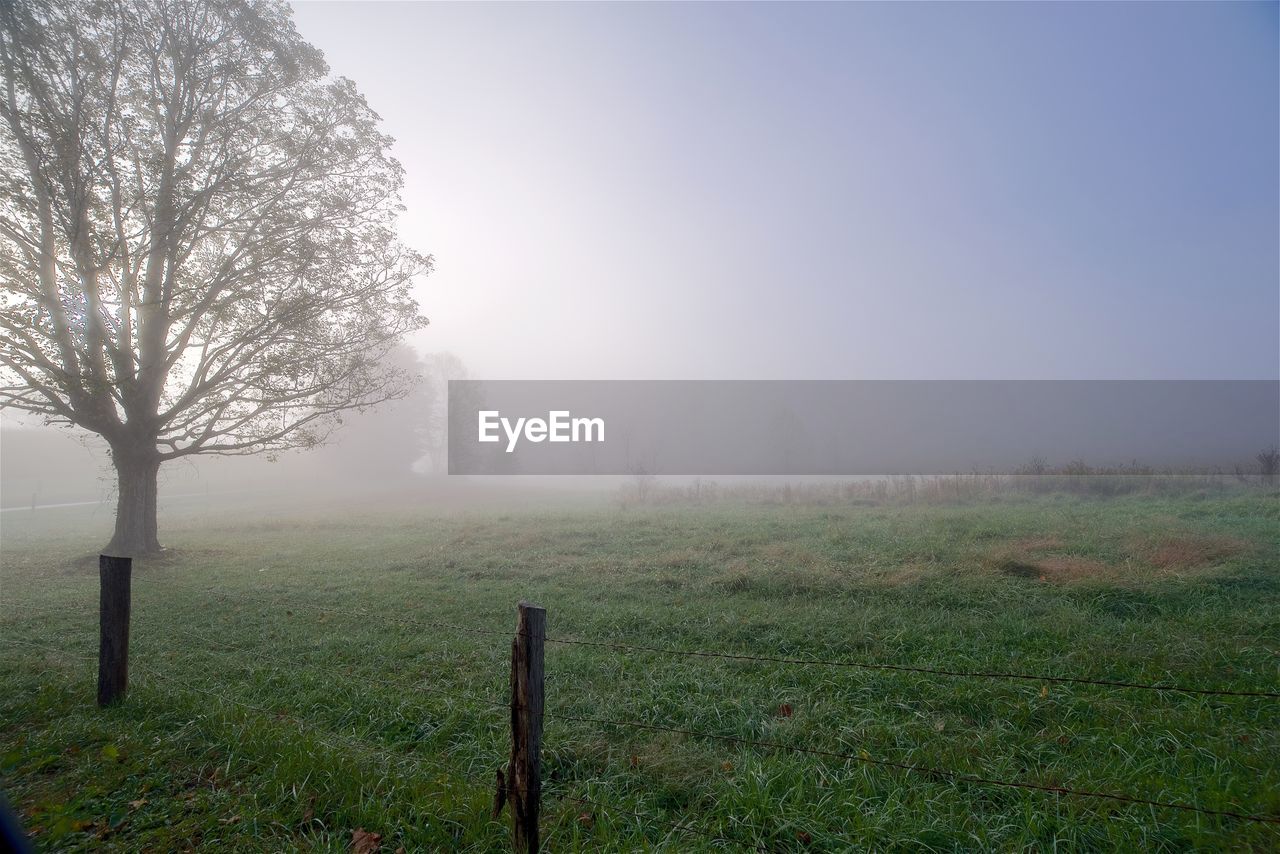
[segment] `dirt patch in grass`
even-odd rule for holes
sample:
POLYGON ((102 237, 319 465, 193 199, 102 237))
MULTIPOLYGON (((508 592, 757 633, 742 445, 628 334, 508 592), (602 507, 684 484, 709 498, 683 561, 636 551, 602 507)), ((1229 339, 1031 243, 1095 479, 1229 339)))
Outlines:
POLYGON ((1085 580, 1097 578, 1118 578, 1126 570, 1097 560, 1078 556, 1064 555, 1052 555, 1039 559, 1038 565, 1042 571, 1042 579, 1046 581, 1063 582, 1085 580))
POLYGON ((1232 537, 1213 536, 1177 535, 1179 536, 1163 537, 1140 544, 1135 551, 1149 564, 1159 569, 1180 570, 1202 568, 1246 552, 1250 548, 1247 542, 1232 537))
POLYGON ((1039 582, 1054 583, 1066 583, 1098 579, 1120 579, 1127 570, 1095 559, 1074 555, 1050 554, 1029 554, 1025 552, 1004 552, 993 556, 986 563, 989 568, 1005 576, 1039 582))
POLYGON ((1043 574, 1041 568, 1033 562, 1010 557, 995 560, 995 569, 1002 574, 1016 578, 1035 579, 1043 574))
POLYGON ((1163 536, 1154 536, 1133 542, 1128 551, 1136 560, 1110 563, 1095 558, 1061 552, 1063 545, 1056 536, 1025 538, 990 554, 984 562, 987 568, 1006 576, 1041 582, 1064 583, 1098 580, 1125 582, 1144 580, 1192 570, 1205 570, 1248 550, 1249 543, 1232 537, 1178 534, 1163 536))

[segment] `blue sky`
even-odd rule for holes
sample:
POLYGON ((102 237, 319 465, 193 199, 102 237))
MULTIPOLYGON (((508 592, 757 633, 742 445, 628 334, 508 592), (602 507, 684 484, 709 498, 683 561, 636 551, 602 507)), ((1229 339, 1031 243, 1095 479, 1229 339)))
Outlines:
POLYGON ((297 26, 381 113, 407 171, 405 239, 437 257, 438 270, 419 291, 433 326, 413 341, 421 350, 453 350, 482 378, 1083 378, 1277 378, 1280 374, 1280 55, 1276 4, 553 4, 295 3, 297 26))

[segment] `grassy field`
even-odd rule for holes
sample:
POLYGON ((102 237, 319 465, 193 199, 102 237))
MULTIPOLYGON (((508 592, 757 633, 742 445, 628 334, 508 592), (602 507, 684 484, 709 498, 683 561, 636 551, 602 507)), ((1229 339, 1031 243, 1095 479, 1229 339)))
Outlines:
MULTIPOLYGON (((0 784, 45 850, 348 850, 362 834, 380 834, 382 850, 506 850, 508 819, 490 820, 494 773, 507 753, 505 697, 515 602, 524 597, 547 607, 550 636, 773 656, 867 661, 968 671, 1010 671, 1254 691, 1280 691, 1280 499, 1259 490, 1169 498, 1028 498, 981 504, 890 506, 689 505, 622 510, 610 503, 446 512, 418 505, 171 512, 161 525, 171 554, 135 565, 131 696, 119 708, 94 709, 98 547, 104 520, 83 509, 5 514, 0 599, 0 784)), ((558 715, 641 722, 953 770, 990 778, 1060 785, 1257 814, 1280 815, 1280 701, 690 657, 551 643, 548 647, 543 833, 549 850, 886 849, 1280 849, 1280 826, 1069 796, 968 784, 846 760, 563 718, 558 715)))

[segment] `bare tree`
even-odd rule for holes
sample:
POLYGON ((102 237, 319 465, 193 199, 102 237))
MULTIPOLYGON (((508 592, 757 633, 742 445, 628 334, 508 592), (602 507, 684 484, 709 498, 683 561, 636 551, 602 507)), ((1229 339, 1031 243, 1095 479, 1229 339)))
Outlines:
POLYGON ((343 410, 370 406, 403 393, 406 377, 381 358, 406 332, 426 324, 408 290, 414 276, 429 271, 431 260, 399 244, 394 230, 403 178, 375 115, 349 80, 330 77, 321 53, 301 39, 279 0, 0 0, 0 368, 0 404, 100 434, 109 445, 120 486, 112 553, 135 554, 157 550, 156 478, 162 462, 193 454, 269 453, 321 443, 343 410))
POLYGON ((1260 469, 1263 481, 1268 484, 1272 484, 1276 479, 1277 473, 1280 473, 1280 447, 1272 446, 1265 449, 1256 456, 1260 469))

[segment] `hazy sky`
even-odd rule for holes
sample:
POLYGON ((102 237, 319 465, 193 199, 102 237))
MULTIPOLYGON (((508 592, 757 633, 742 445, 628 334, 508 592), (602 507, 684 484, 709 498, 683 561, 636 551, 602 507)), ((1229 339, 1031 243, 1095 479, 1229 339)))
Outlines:
POLYGON ((1280 56, 1276 4, 537 5, 296 2, 296 24, 339 74, 352 77, 384 120, 407 171, 405 239, 438 259, 419 296, 434 325, 412 341, 423 350, 454 350, 479 378, 1189 378, 1280 377, 1280 56))

